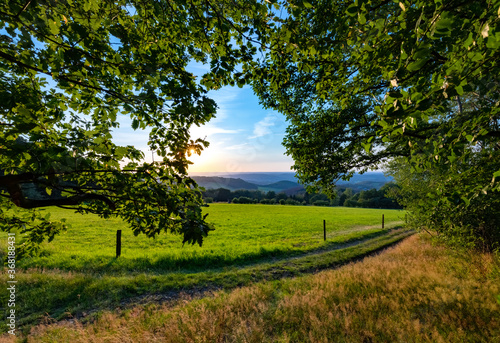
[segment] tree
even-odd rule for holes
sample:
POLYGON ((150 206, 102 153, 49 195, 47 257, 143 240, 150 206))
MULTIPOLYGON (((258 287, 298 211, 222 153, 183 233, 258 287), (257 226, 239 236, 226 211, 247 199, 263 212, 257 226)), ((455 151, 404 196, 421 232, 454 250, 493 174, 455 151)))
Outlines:
POLYGON ((220 188, 216 190, 216 194, 214 198, 215 201, 221 202, 225 202, 229 201, 234 197, 229 189, 221 188, 220 188))
POLYGON ((143 233, 152 237, 164 230, 182 234, 185 242, 202 244, 202 240, 212 228, 205 221, 201 211, 202 201, 201 194, 194 181, 187 176, 188 159, 190 152, 200 153, 209 143, 202 139, 192 140, 189 133, 190 127, 204 124, 216 114, 216 103, 206 96, 207 91, 226 85, 244 85, 244 75, 236 69, 237 65, 244 66, 251 61, 255 49, 250 39, 264 20, 267 7, 252 1, 139 1, 132 0, 110 1, 26 1, 12 0, 0 4, 0 196, 0 224, 3 231, 19 230, 28 235, 25 250, 35 251, 37 244, 64 229, 66 223, 52 221, 36 209, 47 206, 58 206, 84 213, 96 213, 103 217, 120 216, 130 225, 135 234, 143 233), (150 130, 148 146, 160 157, 155 163, 143 163, 143 152, 132 146, 119 146, 113 142, 113 132, 119 125, 120 117, 130 117, 132 129, 150 130), (190 61, 210 64, 210 69, 199 82, 186 68, 190 61), (17 206, 16 211, 8 211, 13 206, 17 206))
POLYGON ((268 191, 266 194, 265 198, 267 199, 271 199, 275 198, 276 194, 275 191, 268 191))
POLYGON ((287 200, 288 198, 288 196, 283 192, 281 192, 276 195, 276 200, 278 201, 283 200, 287 200))
POLYGON ((412 167, 412 174, 435 170, 455 170, 446 181, 450 188, 429 202, 429 206, 442 202, 457 214, 463 206, 471 206, 473 198, 488 204, 487 196, 498 197, 500 172, 499 60, 500 34, 499 1, 427 0, 403 1, 369 0, 337 1, 294 1, 283 4, 284 16, 275 18, 276 25, 270 27, 266 41, 266 54, 254 72, 254 89, 265 106, 281 111, 290 122, 284 142, 287 152, 295 161, 294 167, 301 182, 333 194, 335 180, 350 178, 355 170, 363 172, 380 166, 394 158, 403 158, 412 167), (465 165, 475 168, 467 173, 465 165))
POLYGON ((411 166, 403 159, 396 159, 389 164, 388 173, 393 176, 399 187, 390 189, 389 194, 395 197, 399 203, 409 211, 409 224, 417 229, 432 230, 443 240, 453 246, 464 246, 485 251, 498 249, 500 240, 500 199, 495 192, 482 192, 468 199, 464 195, 463 188, 481 187, 485 182, 491 182, 491 171, 475 163, 484 163, 484 159, 475 159, 466 164, 456 164, 449 168, 434 168, 419 173, 411 172, 411 166))
POLYGON ((352 198, 353 194, 353 190, 351 188, 347 188, 340 196, 339 201, 339 205, 341 206, 345 206, 345 202, 351 198, 352 198))

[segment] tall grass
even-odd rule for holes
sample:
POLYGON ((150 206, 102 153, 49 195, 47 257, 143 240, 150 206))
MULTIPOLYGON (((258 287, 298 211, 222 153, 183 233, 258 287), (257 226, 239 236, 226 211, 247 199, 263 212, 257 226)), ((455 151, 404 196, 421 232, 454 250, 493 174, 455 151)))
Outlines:
POLYGON ((187 298, 174 304, 140 306, 124 311, 106 312, 94 322, 84 325, 77 320, 57 324, 36 326, 26 339, 30 342, 259 342, 500 342, 500 305, 495 297, 500 293, 500 270, 498 258, 491 255, 470 255, 450 252, 414 235, 386 252, 337 269, 297 278, 261 283, 227 292, 216 292, 210 297, 192 300, 187 298))

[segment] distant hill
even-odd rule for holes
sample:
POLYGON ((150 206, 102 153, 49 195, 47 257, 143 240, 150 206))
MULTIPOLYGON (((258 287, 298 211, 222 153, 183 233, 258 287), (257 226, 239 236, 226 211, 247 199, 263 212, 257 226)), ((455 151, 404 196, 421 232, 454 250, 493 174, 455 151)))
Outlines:
POLYGON ((298 188, 304 189, 303 187, 296 182, 288 181, 281 181, 266 185, 264 185, 260 186, 259 189, 265 191, 272 191, 279 192, 290 189, 300 187, 298 188))
POLYGON ((189 174, 192 177, 204 176, 209 177, 219 177, 241 179, 248 182, 258 185, 267 185, 278 182, 283 181, 289 181, 297 183, 298 181, 295 177, 295 172, 205 172, 207 173, 199 172, 194 172, 189 174))
POLYGON ((199 186, 203 187, 206 189, 214 189, 223 188, 231 190, 231 191, 244 189, 249 190, 256 190, 259 188, 257 184, 250 183, 239 178, 231 178, 204 176, 191 176, 197 182, 199 186))
MULTIPOLYGON (((280 192, 284 192, 289 195, 300 193, 304 191, 304 187, 298 183, 293 172, 264 172, 260 173, 194 173, 190 176, 202 187, 209 189, 225 188, 232 191, 244 189, 247 190, 256 190, 280 192)), ((381 172, 368 172, 364 174, 354 174, 350 181, 345 181, 341 180, 336 184, 340 188, 351 188, 356 192, 375 188, 379 189, 385 184, 393 180, 386 176, 381 172)))

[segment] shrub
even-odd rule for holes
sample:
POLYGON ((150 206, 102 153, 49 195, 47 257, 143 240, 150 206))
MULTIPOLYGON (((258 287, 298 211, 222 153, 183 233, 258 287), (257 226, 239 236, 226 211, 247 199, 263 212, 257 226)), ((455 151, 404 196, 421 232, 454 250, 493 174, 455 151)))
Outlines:
POLYGON ((330 202, 329 201, 321 200, 317 200, 312 203, 315 206, 329 206, 330 204, 330 202))

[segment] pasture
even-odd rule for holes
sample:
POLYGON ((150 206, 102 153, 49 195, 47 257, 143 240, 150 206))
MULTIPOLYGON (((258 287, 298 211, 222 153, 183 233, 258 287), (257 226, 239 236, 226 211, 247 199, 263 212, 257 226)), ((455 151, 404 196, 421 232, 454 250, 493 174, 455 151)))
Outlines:
MULTIPOLYGON (((205 210, 209 213, 207 220, 215 225, 216 230, 211 232, 202 246, 182 245, 180 236, 165 234, 152 239, 140 235, 135 237, 119 219, 105 220, 93 215, 82 215, 58 209, 50 209, 53 218, 65 217, 72 226, 67 232, 57 237, 50 243, 45 243, 39 256, 20 261, 17 265, 19 325, 25 329, 41 320, 51 321, 69 318, 93 318, 103 310, 143 301, 148 297, 161 297, 167 294, 174 299, 182 292, 192 293, 218 289, 229 289, 264 280, 274 280, 340 265, 368 254, 409 235, 408 231, 395 227, 402 224, 405 212, 394 210, 379 210, 331 207, 219 204, 213 204, 205 210), (122 256, 115 258, 116 229, 122 229, 122 256), (327 241, 323 241, 323 220, 327 221, 327 241), (381 213, 385 215, 385 229, 381 228, 381 213)), ((7 277, 4 270, 1 276, 2 282, 6 282, 7 277)))

